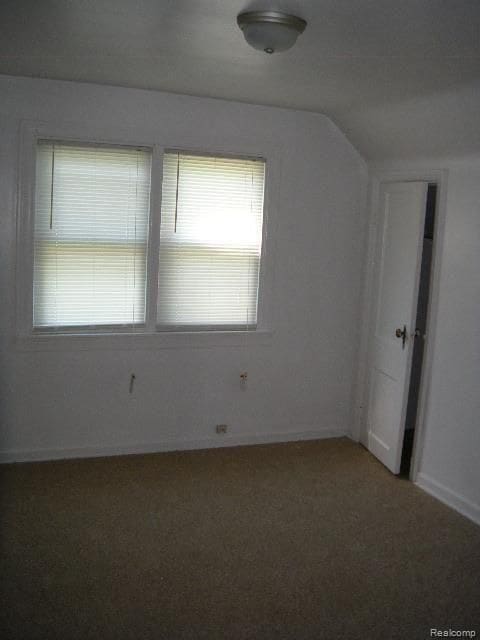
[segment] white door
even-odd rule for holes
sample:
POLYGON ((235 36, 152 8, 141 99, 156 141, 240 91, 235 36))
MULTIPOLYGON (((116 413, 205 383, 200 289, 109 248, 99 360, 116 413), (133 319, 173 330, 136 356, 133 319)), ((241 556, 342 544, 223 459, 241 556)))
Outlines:
POLYGON ((376 300, 371 328, 369 379, 369 397, 367 418, 368 448, 378 459, 394 473, 399 473, 401 458, 415 324, 416 311, 428 183, 420 182, 404 182, 400 183, 386 183, 381 187, 378 231, 375 258, 375 282, 376 300))

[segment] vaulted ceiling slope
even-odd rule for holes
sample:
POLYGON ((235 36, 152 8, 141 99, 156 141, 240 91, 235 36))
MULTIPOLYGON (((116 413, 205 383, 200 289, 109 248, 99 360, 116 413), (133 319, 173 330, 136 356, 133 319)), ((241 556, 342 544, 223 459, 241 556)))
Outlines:
POLYGON ((480 1, 474 0, 231 0, 2 0, 0 7, 0 73, 143 88, 321 112, 331 117, 365 156, 371 159, 419 154, 472 153, 480 151, 480 128, 477 123, 480 104, 480 1), (238 12, 254 9, 275 9, 295 13, 308 20, 308 27, 292 50, 270 56, 247 46, 235 22, 238 12))

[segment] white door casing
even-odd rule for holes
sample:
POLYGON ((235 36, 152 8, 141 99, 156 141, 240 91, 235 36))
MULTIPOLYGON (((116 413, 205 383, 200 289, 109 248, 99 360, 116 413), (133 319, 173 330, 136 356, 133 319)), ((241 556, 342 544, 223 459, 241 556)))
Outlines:
POLYGON ((379 203, 379 222, 374 265, 375 272, 374 283, 375 299, 370 347, 369 382, 369 398, 367 416, 368 449, 393 473, 399 473, 401 458, 415 324, 427 192, 428 182, 392 182, 381 185, 379 203), (402 330, 406 328, 406 340, 396 336, 396 329, 402 330))

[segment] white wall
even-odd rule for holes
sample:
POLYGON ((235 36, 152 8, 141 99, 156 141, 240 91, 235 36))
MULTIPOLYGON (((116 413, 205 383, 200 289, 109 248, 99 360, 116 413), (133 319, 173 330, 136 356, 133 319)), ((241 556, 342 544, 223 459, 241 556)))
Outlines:
POLYGON ((0 77, 0 154, 1 266, 0 273, 2 348, 1 383, 2 392, 0 454, 4 460, 42 458, 202 446, 343 434, 350 430, 352 418, 352 391, 357 351, 365 211, 366 166, 359 155, 327 118, 314 114, 144 91, 32 79, 0 77), (156 139, 189 140, 193 146, 235 150, 235 146, 262 145, 270 149, 281 169, 275 210, 271 212, 269 232, 275 243, 274 280, 272 295, 272 337, 255 345, 144 349, 123 345, 108 349, 31 350, 15 343, 15 220, 19 126, 22 119, 92 123, 113 127, 139 127, 156 139), (222 438, 213 434, 215 423, 229 424, 230 436, 222 438), (248 390, 241 391, 238 376, 246 368, 249 374, 248 390), (128 381, 133 370, 138 378, 134 395, 128 395, 128 381))
POLYGON ((433 354, 431 379, 425 418, 422 428, 424 449, 419 462, 417 482, 420 486, 476 521, 480 523, 480 301, 480 155, 474 156, 419 159, 380 163, 371 168, 375 171, 398 171, 421 176, 435 170, 448 170, 443 243, 439 248, 440 267, 438 287, 438 307, 433 354))

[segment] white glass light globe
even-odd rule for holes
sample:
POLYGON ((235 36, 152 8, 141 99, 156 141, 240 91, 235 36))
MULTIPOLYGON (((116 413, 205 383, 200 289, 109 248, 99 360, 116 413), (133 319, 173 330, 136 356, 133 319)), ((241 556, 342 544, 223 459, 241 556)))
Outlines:
POLYGON ((270 53, 284 51, 291 48, 296 42, 298 35, 298 31, 286 25, 275 23, 253 23, 245 26, 243 30, 245 39, 253 48, 270 53))

